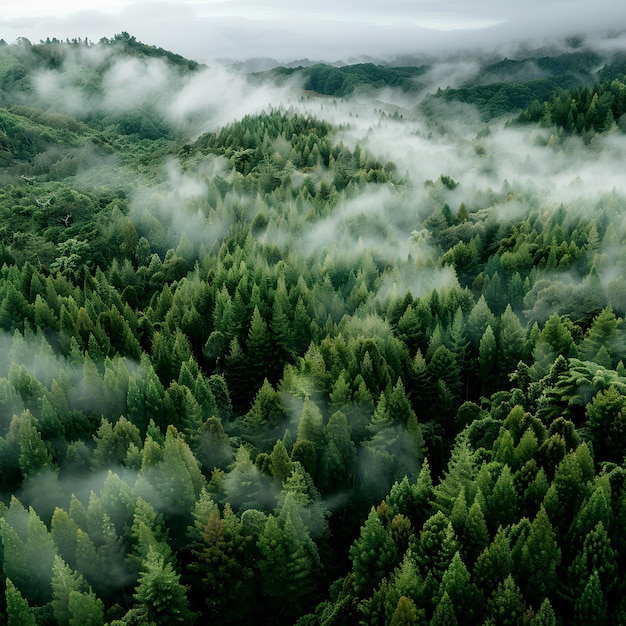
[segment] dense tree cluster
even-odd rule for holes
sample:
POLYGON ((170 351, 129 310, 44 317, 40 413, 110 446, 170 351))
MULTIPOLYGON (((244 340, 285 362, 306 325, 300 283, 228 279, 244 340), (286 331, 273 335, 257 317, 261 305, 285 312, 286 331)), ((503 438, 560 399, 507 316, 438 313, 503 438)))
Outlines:
MULTIPOLYGON (((239 624, 597 624, 625 622, 626 390, 624 198, 616 191, 591 206, 572 200, 555 208, 530 183, 467 191, 447 172, 419 187, 361 147, 343 142, 336 126, 293 109, 277 109, 249 116, 192 141, 166 133, 151 139, 100 118, 79 120, 62 110, 42 110, 37 102, 0 109, 1 166, 0 329, 0 623, 28 625, 239 624)), ((18 79, 10 68, 40 68, 29 45, 0 46, 0 78, 28 93, 28 73, 18 79)), ((137 55, 146 53, 124 34, 121 41, 137 55)))
POLYGON ((589 141, 596 132, 611 131, 618 123, 624 126, 622 118, 626 112, 626 77, 622 76, 608 82, 604 82, 595 87, 585 87, 554 95, 543 103, 537 101, 519 116, 519 122, 540 122, 546 126, 556 126, 565 134, 576 134, 581 135, 589 141))

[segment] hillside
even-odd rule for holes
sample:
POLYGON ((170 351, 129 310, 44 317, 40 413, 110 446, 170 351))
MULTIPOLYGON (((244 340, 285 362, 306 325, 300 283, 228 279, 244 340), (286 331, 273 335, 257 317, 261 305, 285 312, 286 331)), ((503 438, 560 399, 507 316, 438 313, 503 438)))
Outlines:
POLYGON ((616 624, 626 622, 626 470, 626 333, 623 95, 618 61, 592 51, 476 62, 477 72, 459 88, 438 91, 432 77, 450 69, 445 60, 418 67, 316 66, 249 75, 220 66, 205 67, 122 34, 99 42, 19 42, 0 46, 0 510, 1 567, 0 624, 127 626, 135 624, 431 624, 616 624))

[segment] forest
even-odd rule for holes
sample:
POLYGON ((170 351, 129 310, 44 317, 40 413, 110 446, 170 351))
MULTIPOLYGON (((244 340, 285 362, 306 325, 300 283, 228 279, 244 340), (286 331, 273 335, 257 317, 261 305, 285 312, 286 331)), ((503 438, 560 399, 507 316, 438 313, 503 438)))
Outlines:
POLYGON ((626 624, 626 265, 623 163, 626 156, 626 63, 619 51, 563 46, 498 60, 479 56, 469 64, 442 58, 407 67, 369 64, 284 68, 250 76, 224 66, 199 64, 123 33, 101 40, 0 43, 0 626, 153 626, 181 624, 524 626, 626 624))

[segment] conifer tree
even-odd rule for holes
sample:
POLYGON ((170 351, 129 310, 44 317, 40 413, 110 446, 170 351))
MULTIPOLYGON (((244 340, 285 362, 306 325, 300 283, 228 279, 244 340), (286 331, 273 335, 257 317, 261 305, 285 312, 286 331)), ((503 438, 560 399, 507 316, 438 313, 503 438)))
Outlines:
POLYGON ((13 583, 10 578, 7 578, 5 594, 6 596, 7 626, 36 626, 37 623, 27 601, 22 595, 17 587, 13 583))
POLYGON ((608 615, 608 606, 603 591, 598 573, 595 569, 589 577, 581 595, 577 597, 574 606, 574 623, 581 626, 584 624, 587 626, 599 626, 607 623, 608 615))
POLYGON ((240 521, 227 503, 224 509, 223 519, 215 508, 210 512, 206 524, 200 531, 200 543, 194 552, 199 560, 190 567, 203 576, 205 588, 205 600, 209 616, 212 620, 227 624, 241 623, 249 612, 254 596, 253 571, 246 565, 246 550, 253 537, 244 535, 240 521))
POLYGON ((454 606, 447 592, 445 590, 436 607, 432 618, 430 622, 430 626, 457 626, 459 622, 455 613, 454 606))
POLYGON ((525 597, 538 605, 544 598, 552 596, 557 586, 557 571, 561 558, 561 551, 557 543, 556 534, 543 506, 532 523, 527 538, 522 547, 519 567, 520 575, 519 579, 523 586, 525 597))
POLYGON ((165 626, 169 624, 178 624, 185 625, 193 623, 194 615, 190 612, 186 595, 187 588, 180 583, 180 577, 174 570, 171 563, 166 562, 155 550, 150 549, 144 563, 134 596, 138 605, 140 616, 148 623, 153 623, 157 626, 165 626))
POLYGON ((419 570, 423 577, 430 573, 436 580, 440 581, 443 574, 447 569, 454 555, 458 549, 458 543, 452 525, 447 517, 439 510, 425 522, 418 538, 414 537, 410 545, 410 549, 419 570))
POLYGON ((475 564, 473 574, 473 580, 482 591, 487 595, 496 590, 498 585, 504 581, 507 577, 513 573, 513 558, 510 545, 510 540, 508 535, 500 526, 491 544, 479 556, 475 564))
POLYGON ((497 626, 521 626, 524 622, 526 610, 526 604, 519 588, 515 583, 511 575, 508 575, 505 579, 492 594, 487 605, 487 614, 497 626))
POLYGON ((530 626, 557 626, 556 616, 548 598, 546 598, 542 603, 539 609, 530 622, 530 626))
POLYGON ((377 585, 380 580, 390 572, 397 558, 396 547, 391 537, 385 530, 373 507, 366 521, 361 528, 360 536, 350 548, 350 557, 353 563, 354 581, 355 590, 358 596, 365 597, 377 585))

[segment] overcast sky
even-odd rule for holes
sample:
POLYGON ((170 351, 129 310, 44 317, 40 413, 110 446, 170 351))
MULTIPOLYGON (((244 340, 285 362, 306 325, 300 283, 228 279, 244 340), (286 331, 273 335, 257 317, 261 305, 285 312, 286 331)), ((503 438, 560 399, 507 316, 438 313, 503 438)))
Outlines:
POLYGON ((328 60, 348 60, 361 56, 387 58, 399 55, 480 46, 503 47, 531 37, 540 44, 549 37, 582 34, 593 37, 600 32, 626 30, 626 7, 623 0, 467 0, 243 0, 173 0, 169 2, 146 0, 0 0, 0 37, 10 42, 23 35, 35 43, 47 37, 67 38, 86 37, 94 41, 126 30, 145 43, 163 47, 198 61, 209 61, 215 58, 244 59, 267 56, 283 61, 305 58, 328 60))

